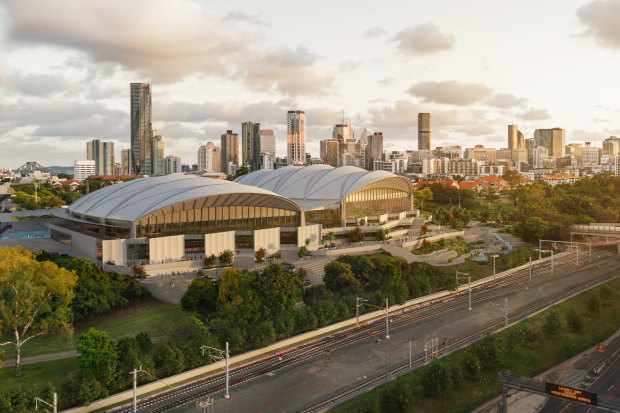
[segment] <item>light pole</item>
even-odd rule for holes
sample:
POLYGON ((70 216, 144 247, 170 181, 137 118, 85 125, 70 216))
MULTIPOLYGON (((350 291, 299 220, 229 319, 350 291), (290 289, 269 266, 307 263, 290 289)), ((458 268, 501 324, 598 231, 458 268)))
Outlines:
POLYGON ((51 404, 42 399, 38 398, 39 397, 34 397, 35 401, 35 410, 38 410, 38 403, 42 403, 52 408, 53 409, 53 413, 57 413, 57 394, 55 391, 53 394, 53 404, 51 404))
POLYGON ((369 300, 360 297, 356 297, 356 323, 355 327, 359 327, 359 312, 360 302, 365 302, 369 300))
POLYGON ((133 375, 133 412, 136 413, 137 411, 137 373, 144 371, 140 365, 139 371, 134 368, 133 372, 128 373, 133 375))
MULTIPOLYGON (((389 336, 389 325, 388 304, 388 298, 386 298, 385 314, 386 326, 386 334, 385 338, 387 339, 391 338, 389 336)), ((370 304, 366 302, 365 305, 366 305, 380 309, 383 309, 383 307, 375 306, 377 305, 370 304)))
POLYGON ((505 326, 506 328, 508 325, 508 301, 507 296, 504 300, 504 304, 503 306, 499 304, 494 303, 490 303, 493 305, 491 306, 497 306, 501 310, 504 312, 504 316, 505 326))
POLYGON ((530 282, 532 282, 532 259, 530 255, 529 262, 529 270, 530 282))
POLYGON ((197 403, 199 407, 203 408, 203 413, 209 413, 209 412, 213 413, 214 405, 214 400, 212 397, 208 396, 207 395, 207 399, 203 402, 199 402, 197 403))
POLYGON ((495 281, 496 273, 496 261, 495 261, 498 256, 499 258, 499 255, 498 254, 494 254, 493 256, 492 254, 493 262, 493 278, 495 281))
POLYGON ((223 350, 208 346, 204 345, 200 346, 202 353, 203 357, 205 353, 205 349, 211 350, 215 351, 219 353, 219 357, 211 355, 212 358, 219 360, 225 359, 225 399, 230 399, 229 388, 229 343, 228 340, 225 344, 225 350, 223 350))
POLYGON ((457 291, 458 293, 458 285, 459 275, 464 276, 462 277, 467 276, 468 280, 469 305, 467 309, 472 310, 471 301, 471 276, 467 273, 456 271, 457 291))

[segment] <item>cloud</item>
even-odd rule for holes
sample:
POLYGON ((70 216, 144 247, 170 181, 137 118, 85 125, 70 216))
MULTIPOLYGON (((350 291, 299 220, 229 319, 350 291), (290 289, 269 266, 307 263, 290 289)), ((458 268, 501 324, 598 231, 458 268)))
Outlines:
POLYGON ((20 72, 14 72, 8 79, 6 87, 10 90, 23 95, 38 96, 47 96, 55 93, 59 93, 67 90, 69 83, 63 77, 52 74, 23 74, 20 72))
POLYGON ((552 118, 546 109, 536 109, 530 108, 530 109, 526 111, 519 114, 518 116, 523 119, 526 120, 546 120, 552 118))
POLYGON ((373 38, 375 37, 379 37, 387 33, 387 30, 381 27, 375 26, 374 26, 365 30, 362 34, 363 37, 373 38))
POLYGON ((467 105, 482 101, 488 98, 492 94, 492 89, 485 85, 477 83, 467 83, 454 80, 455 81, 445 81, 441 82, 429 81, 419 82, 411 86, 407 91, 411 94, 421 98, 426 102, 449 104, 461 106, 467 105))
POLYGON ((415 55, 425 55, 447 50, 453 49, 454 45, 454 35, 441 33, 437 25, 431 22, 420 25, 409 27, 397 33, 393 40, 397 41, 399 50, 404 54, 415 55))
POLYGON ((488 105, 493 106, 499 108, 509 108, 523 105, 528 99, 518 97, 514 95, 507 93, 498 93, 494 95, 484 103, 488 105))
POLYGON ((378 83, 385 86, 389 86, 395 83, 395 79, 390 77, 386 78, 384 78, 378 81, 378 83))
POLYGON ((225 21, 236 21, 264 27, 270 27, 271 25, 259 19, 260 14, 258 13, 252 15, 239 11, 230 11, 224 18, 225 21))
POLYGON ((81 51, 94 61, 114 63, 148 78, 162 82, 173 82, 195 72, 224 75, 229 69, 226 63, 230 56, 244 51, 248 43, 241 28, 231 29, 229 22, 225 23, 204 8, 193 2, 181 0, 172 4, 164 0, 135 0, 127 2, 104 0, 94 0, 86 2, 79 0, 9 0, 5 5, 7 17, 9 39, 14 42, 26 44, 45 44, 81 51))
POLYGON ((620 48, 620 24, 618 23, 620 15, 620 2, 616 0, 594 0, 577 9, 576 13, 579 20, 585 27, 585 35, 595 38, 602 46, 614 49, 620 48))
POLYGON ((316 54, 303 46, 298 45, 296 49, 282 48, 270 51, 258 59, 251 57, 246 63, 241 65, 244 79, 247 86, 252 89, 263 92, 278 92, 286 96, 311 95, 324 95, 332 83, 333 77, 316 68, 314 63, 319 59, 316 54))

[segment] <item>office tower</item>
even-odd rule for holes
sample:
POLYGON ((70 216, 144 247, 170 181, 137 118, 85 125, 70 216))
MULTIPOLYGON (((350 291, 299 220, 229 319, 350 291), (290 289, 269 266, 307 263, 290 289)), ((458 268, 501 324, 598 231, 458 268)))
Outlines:
POLYGON ((431 117, 430 113, 418 113, 418 150, 431 150, 431 117))
POLYGON ((533 160, 532 164, 533 168, 543 168, 543 164, 544 162, 548 157, 548 152, 547 148, 543 146, 539 146, 534 149, 533 156, 533 160))
MULTIPOLYGON (((151 148, 152 146, 152 154, 151 161, 152 159, 152 164, 151 175, 165 175, 164 154, 164 143, 163 139, 161 135, 154 135, 152 139, 151 148)), ((154 134, 157 131, 153 131, 154 134)))
POLYGON ((327 164, 336 167, 338 166, 338 141, 332 139, 328 140, 320 140, 320 157, 326 165, 327 164))
POLYGON ((619 139, 615 136, 610 136, 610 137, 604 140, 602 144, 602 154, 605 155, 613 155, 620 154, 620 139, 619 139))
POLYGON ((151 144, 152 142, 152 122, 151 109, 152 105, 151 92, 151 85, 143 83, 131 83, 130 87, 131 103, 130 111, 131 121, 131 164, 133 173, 140 175, 151 175, 152 162, 151 160, 152 152, 151 144))
POLYGON ((115 162, 114 155, 114 142, 104 142, 97 139, 87 142, 87 160, 95 160, 95 175, 114 175, 114 166, 115 162))
POLYGON ((368 141, 365 154, 366 158, 365 162, 367 170, 373 170, 373 166, 375 161, 379 161, 383 159, 383 137, 382 132, 374 132, 373 135, 367 136, 367 141, 368 141))
POLYGON ((306 119, 305 112, 297 110, 295 111, 288 111, 287 116, 287 161, 288 165, 303 165, 306 161, 306 119))
POLYGON ((166 157, 165 156, 164 165, 164 172, 165 174, 169 174, 180 173, 181 171, 181 158, 176 156, 170 155, 166 157))
POLYGON ((332 140, 336 140, 340 143, 345 143, 349 142, 352 138, 352 129, 351 125, 347 124, 338 124, 334 126, 332 134, 332 140))
POLYGON ((208 142, 207 144, 200 147, 198 151, 198 159, 197 166, 198 172, 222 172, 220 167, 221 163, 221 153, 214 143, 208 142))
POLYGON ((275 160, 276 149, 276 145, 275 138, 273 130, 269 129, 260 130, 260 147, 261 153, 267 153, 272 154, 275 160))
POLYGON ((560 128, 555 128, 551 129, 535 129, 534 138, 536 146, 545 146, 548 150, 549 156, 562 157, 565 155, 565 130, 560 128))
POLYGON ((368 136, 372 135, 374 132, 373 130, 368 128, 364 128, 362 131, 359 139, 360 143, 367 144, 367 140, 368 136))
POLYGON ((261 158, 260 123, 252 122, 251 121, 242 123, 242 131, 241 135, 242 147, 242 165, 248 165, 250 171, 260 170, 261 158))
POLYGON ((83 181, 90 176, 95 175, 95 160, 75 160, 74 163, 73 179, 79 181, 83 181))
POLYGON ((229 175, 235 175, 239 163, 239 138, 238 134, 234 134, 232 130, 228 130, 226 134, 221 135, 221 170, 229 175))
POLYGON ((523 133, 517 129, 517 124, 508 125, 508 149, 525 149, 525 141, 523 133))
POLYGON ((574 156, 578 163, 582 163, 582 144, 580 143, 571 143, 566 146, 566 148, 565 152, 567 156, 570 155, 574 156))
POLYGON ((262 153, 261 154, 261 169, 266 170, 272 170, 274 169, 275 161, 275 155, 269 152, 264 152, 262 153))
POLYGON ((123 175, 128 175, 132 174, 131 167, 131 161, 130 163, 131 155, 131 150, 129 149, 122 149, 121 152, 121 159, 120 174, 123 175))
POLYGON ((518 144, 517 149, 526 149, 525 144, 525 139, 523 134, 521 131, 517 130, 517 138, 518 144))
POLYGON ((590 142, 585 142, 585 145, 582 149, 582 163, 586 164, 600 164, 600 151, 598 147, 592 146, 590 142))

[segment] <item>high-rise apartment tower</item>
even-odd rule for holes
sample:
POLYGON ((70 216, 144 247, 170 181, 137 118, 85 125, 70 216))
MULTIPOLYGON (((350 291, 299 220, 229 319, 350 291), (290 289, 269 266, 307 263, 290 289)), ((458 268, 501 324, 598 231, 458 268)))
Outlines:
POLYGON ((242 164, 249 166, 250 171, 255 171, 260 169, 261 159, 260 123, 252 122, 251 121, 242 123, 242 131, 241 135, 242 147, 242 164))
POLYGON ((104 142, 97 139, 87 142, 87 157, 86 159, 95 161, 95 175, 114 175, 114 166, 115 162, 114 153, 114 142, 104 142))
POLYGON ((287 118, 287 165, 300 165, 305 164, 306 160, 306 116, 304 111, 295 110, 297 111, 288 111, 287 118))
POLYGON ((151 110, 152 106, 151 89, 151 85, 143 83, 131 83, 130 88, 131 103, 130 107, 131 125, 131 158, 132 172, 141 175, 148 175, 152 173, 152 162, 151 158, 152 154, 152 121, 151 110))
POLYGON ((418 150, 431 150, 431 117, 430 113, 418 113, 418 150))

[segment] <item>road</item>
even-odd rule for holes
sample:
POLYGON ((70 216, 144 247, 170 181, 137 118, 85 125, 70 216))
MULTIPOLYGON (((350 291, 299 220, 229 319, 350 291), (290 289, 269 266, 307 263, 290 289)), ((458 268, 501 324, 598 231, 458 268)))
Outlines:
MULTIPOLYGON (((620 397, 620 365, 618 349, 620 346, 620 337, 616 337, 606 348, 607 352, 613 351, 616 356, 612 356, 605 368, 600 375, 593 374, 592 368, 609 357, 609 354, 593 352, 590 356, 577 361, 573 366, 573 371, 585 371, 586 375, 580 384, 575 387, 597 394, 599 398, 612 397, 616 398, 620 397)), ((555 399, 549 399, 541 411, 541 413, 577 413, 594 412, 598 409, 575 404, 555 399)))
MULTIPOLYGON (((473 303, 472 310, 468 311, 466 294, 448 301, 399 316, 392 317, 392 327, 389 340, 384 338, 385 330, 383 319, 372 325, 342 335, 357 335, 362 338, 338 347, 338 335, 331 336, 321 341, 312 357, 287 363, 288 352, 284 354, 284 360, 280 361, 274 356, 264 362, 258 374, 233 386, 230 400, 225 400, 220 386, 207 391, 214 397, 216 412, 295 412, 342 391, 354 384, 385 373, 387 364, 388 369, 408 361, 410 343, 414 355, 423 354, 425 342, 433 338, 439 338, 440 350, 445 337, 448 349, 462 337, 474 334, 486 325, 502 323, 504 313, 499 308, 507 297, 510 315, 534 305, 545 305, 546 301, 575 288, 581 288, 601 276, 609 278, 617 276, 620 265, 616 255, 599 257, 593 252, 593 265, 582 266, 578 271, 574 271, 574 256, 562 262, 556 262, 555 277, 552 281, 542 281, 551 274, 548 268, 538 269, 531 284, 526 276, 515 281, 509 286, 499 285, 489 290, 475 293, 472 298, 473 303), (401 318, 407 322, 401 323, 401 318)), ((195 398, 190 402, 173 410, 165 402, 156 404, 164 411, 189 412, 201 412, 195 398)), ((231 383, 235 383, 233 374, 231 383)))

